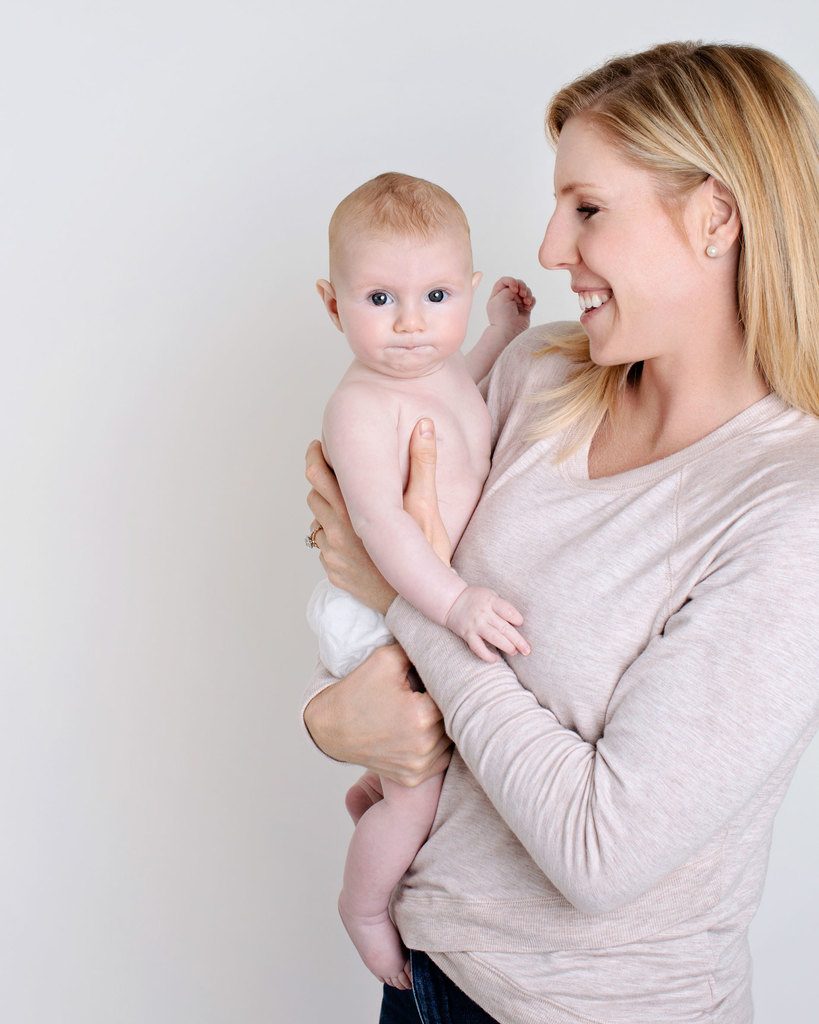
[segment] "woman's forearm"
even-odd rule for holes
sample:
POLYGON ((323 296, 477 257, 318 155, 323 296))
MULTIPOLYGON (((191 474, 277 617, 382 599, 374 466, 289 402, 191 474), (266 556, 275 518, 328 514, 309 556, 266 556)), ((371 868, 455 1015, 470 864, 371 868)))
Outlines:
POLYGON ((474 657, 462 642, 398 598, 388 613, 387 624, 405 648, 444 715, 447 731, 482 788, 542 871, 580 911, 602 913, 634 901, 702 850, 802 747, 815 730, 819 713, 815 682, 819 672, 819 648, 814 631, 819 579, 804 571, 800 552, 815 549, 815 529, 805 517, 785 530, 758 540, 704 579, 622 675, 610 700, 603 734, 591 743, 563 724, 525 688, 507 663, 487 664, 474 657), (799 638, 799 646, 782 643, 785 636, 799 638), (753 630, 742 630, 743 621, 758 624, 753 630))

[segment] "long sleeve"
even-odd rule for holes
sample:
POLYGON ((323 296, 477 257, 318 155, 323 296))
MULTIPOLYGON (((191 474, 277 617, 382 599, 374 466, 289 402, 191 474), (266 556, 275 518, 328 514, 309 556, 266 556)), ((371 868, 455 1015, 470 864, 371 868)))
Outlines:
POLYGON ((311 675, 301 701, 300 712, 303 734, 310 745, 329 760, 334 762, 337 760, 328 755, 318 746, 307 728, 304 716, 307 706, 312 699, 328 687, 339 680, 329 672, 319 659, 311 675))
POLYGON ((444 714, 447 731, 488 798, 543 872, 575 907, 588 913, 601 913, 633 901, 698 850, 753 798, 791 751, 815 732, 819 707, 819 531, 815 500, 794 508, 792 516, 731 545, 731 551, 700 582, 620 678, 607 709, 603 733, 593 745, 565 726, 525 688, 505 661, 491 666, 474 657, 459 638, 431 623, 400 598, 393 603, 386 620, 444 714))

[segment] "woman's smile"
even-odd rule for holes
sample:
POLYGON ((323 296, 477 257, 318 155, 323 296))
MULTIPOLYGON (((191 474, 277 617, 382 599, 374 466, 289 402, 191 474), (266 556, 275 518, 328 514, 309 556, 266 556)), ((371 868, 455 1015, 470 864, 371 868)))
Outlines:
POLYGON ((574 288, 577 294, 581 312, 580 321, 584 325, 604 307, 613 297, 612 289, 603 289, 599 288, 591 289, 580 289, 574 288))

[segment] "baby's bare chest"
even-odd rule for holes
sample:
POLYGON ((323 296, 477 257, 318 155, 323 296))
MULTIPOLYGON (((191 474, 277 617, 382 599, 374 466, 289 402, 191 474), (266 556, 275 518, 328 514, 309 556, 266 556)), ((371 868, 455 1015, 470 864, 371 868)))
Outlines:
MULTIPOLYGON (((462 357, 451 359, 437 372, 421 378, 397 380, 365 372, 354 363, 341 386, 367 384, 367 394, 372 388, 378 392, 378 407, 389 410, 389 431, 396 435, 383 439, 385 447, 396 446, 402 487, 406 489, 409 473, 409 446, 412 433, 420 418, 429 418, 434 422, 437 447, 436 480, 440 510, 451 541, 457 543, 478 501, 490 467, 491 418, 482 396, 471 378, 462 357)), ((361 392, 360 403, 365 406, 366 393, 361 392)))
POLYGON ((437 454, 436 480, 439 492, 448 487, 474 486, 479 477, 481 487, 489 470, 491 420, 486 406, 476 386, 451 389, 442 393, 431 390, 401 395, 397 405, 398 450, 400 454, 402 479, 406 485, 409 467, 409 442, 412 431, 421 418, 431 418, 435 427, 437 454))
POLYGON ((470 380, 467 386, 444 389, 419 389, 401 395, 397 405, 398 448, 402 481, 405 488, 409 472, 409 443, 412 432, 419 419, 428 418, 434 422, 437 449, 436 484, 441 515, 452 543, 457 544, 479 499, 490 465, 491 423, 489 412, 476 386, 470 380))

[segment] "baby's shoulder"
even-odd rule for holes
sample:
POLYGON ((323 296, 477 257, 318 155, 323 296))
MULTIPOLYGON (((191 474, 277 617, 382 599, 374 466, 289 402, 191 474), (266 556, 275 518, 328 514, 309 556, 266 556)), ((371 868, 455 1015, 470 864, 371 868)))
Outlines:
POLYGON ((395 397, 389 389, 382 386, 377 382, 359 377, 343 377, 329 398, 324 411, 324 430, 333 429, 338 425, 353 421, 370 425, 385 421, 396 422, 397 403, 395 397))

